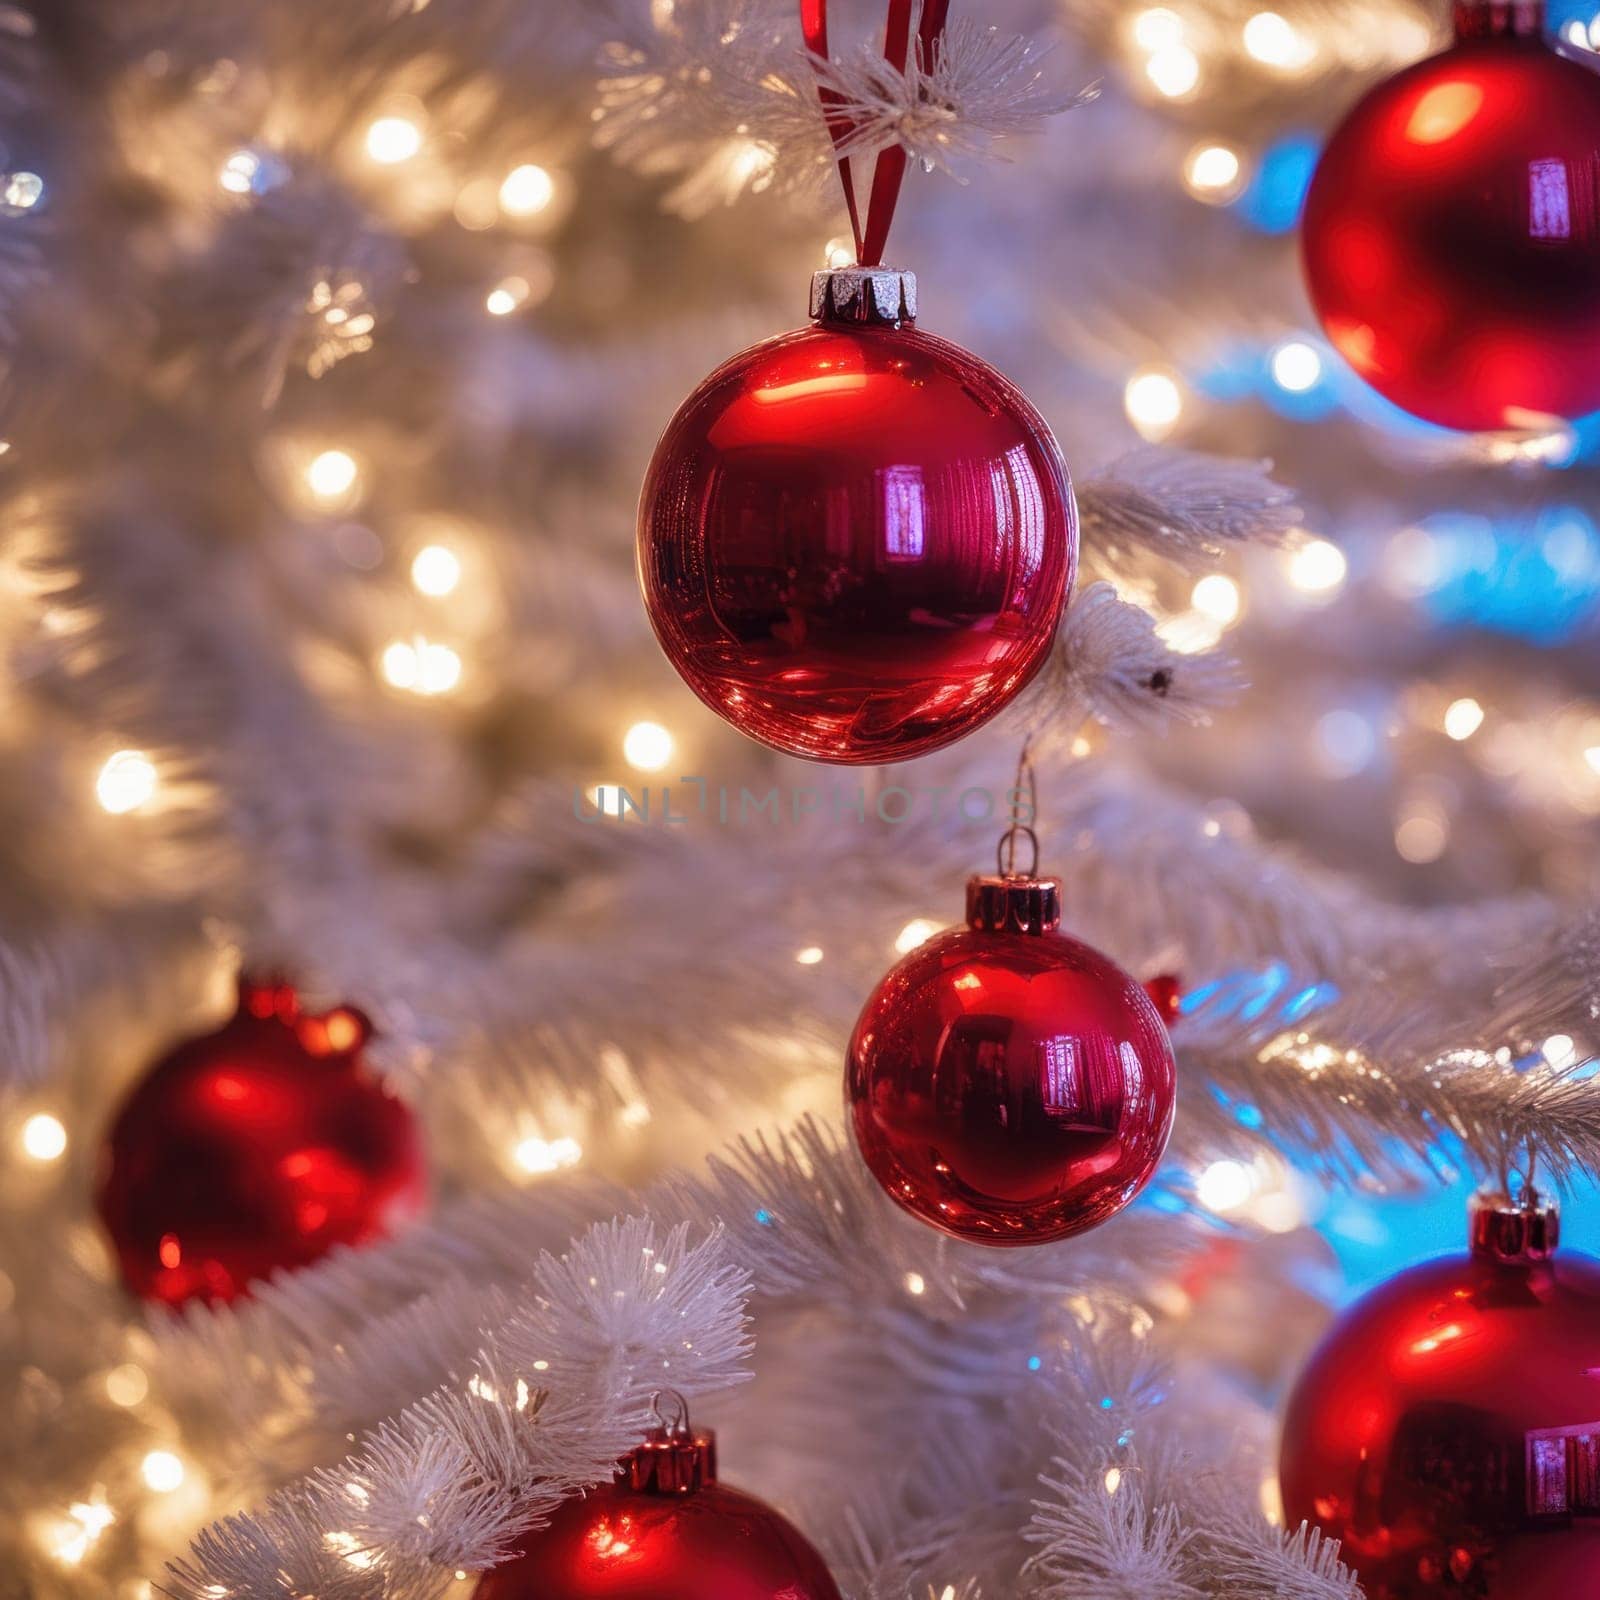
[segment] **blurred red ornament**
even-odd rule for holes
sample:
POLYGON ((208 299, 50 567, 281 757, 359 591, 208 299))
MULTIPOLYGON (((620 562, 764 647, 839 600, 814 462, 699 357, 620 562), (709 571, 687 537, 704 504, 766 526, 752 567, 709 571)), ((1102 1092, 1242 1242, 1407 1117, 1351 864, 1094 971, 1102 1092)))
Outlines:
POLYGON ((128 1287, 145 1298, 174 1305, 193 1299, 229 1301, 277 1269, 305 1266, 338 1244, 358 1244, 382 1235, 420 1210, 427 1193, 421 1137, 411 1112, 364 1067, 359 1053, 371 1030, 362 1014, 344 1007, 320 1016, 303 1013, 293 988, 240 979, 238 1010, 218 1031, 178 1044, 136 1085, 116 1116, 103 1157, 97 1203, 128 1287))
POLYGON ((777 337, 735 356, 704 381, 671 420, 650 463, 639 510, 639 569, 651 622, 670 661, 700 698, 746 735, 789 754, 845 764, 891 762, 957 741, 994 715, 1025 686, 1046 659, 1076 563, 1076 514, 1065 464, 1044 419, 1006 379, 966 350, 915 329, 915 281, 889 269, 852 268, 818 274, 813 290, 814 327, 777 337))
POLYGON ((474 1600, 840 1600, 839 1592, 819 1554, 796 1528, 760 1499, 717 1482, 714 1435, 690 1430, 685 1420, 656 1432, 621 1464, 613 1483, 570 1498, 557 1508, 549 1524, 523 1536, 524 1553, 481 1577, 474 1600))
POLYGON ((867 1164, 889 1195, 915 1216, 957 1237, 997 1245, 1030 1245, 1068 1237, 1101 1223, 1125 1206, 1153 1174, 1166 1144, 1175 1108, 1175 1064, 1166 1029, 1141 985, 1102 954, 1060 933, 1058 880, 1010 875, 972 878, 967 889, 968 928, 947 931, 921 944, 890 971, 867 1002, 849 1045, 846 1091, 856 1139, 867 1164))
POLYGON ((1287 1525, 1307 1519, 1341 1542, 1341 1558, 1356 1571, 1370 1600, 1542 1600, 1600 1595, 1600 1262, 1578 1255, 1555 1256, 1558 1214, 1535 1201, 1519 1207, 1502 1196, 1479 1196, 1473 1204, 1470 1253, 1433 1260, 1404 1272, 1361 1299, 1337 1321, 1294 1388, 1285 1421, 1279 1470, 1287 1525))
POLYGON ((1554 49, 1542 38, 1543 6, 1528 0, 1462 0, 1456 7, 1456 40, 1448 49, 1379 85, 1360 102, 1332 138, 1315 169, 1302 229, 1310 296, 1330 340, 1371 385, 1402 409, 1457 429, 1545 428, 1600 408, 1600 75, 1554 49))
POLYGON ((1165 973, 1156 975, 1144 981, 1143 987, 1166 1025, 1170 1027, 1180 1015, 1182 995, 1180 978, 1176 974, 1165 973))

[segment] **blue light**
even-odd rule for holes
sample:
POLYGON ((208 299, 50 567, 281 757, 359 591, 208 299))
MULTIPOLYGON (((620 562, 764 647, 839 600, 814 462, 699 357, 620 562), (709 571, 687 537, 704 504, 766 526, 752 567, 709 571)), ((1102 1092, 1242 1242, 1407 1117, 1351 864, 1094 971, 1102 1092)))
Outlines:
POLYGON ((1036 1354, 1028 1358, 1027 1367, 1029 1371, 1038 1372, 1042 1367, 1042 1358, 1036 1354))
POLYGON ((1112 1410, 1114 1406, 1113 1397, 1107 1396, 1101 1399, 1099 1403, 1101 1409, 1107 1411, 1112 1410))
POLYGON ((763 1226, 771 1226, 774 1220, 770 1211, 765 1208, 761 1208, 754 1213, 754 1217, 757 1223, 763 1226))
POLYGON ((1265 234, 1282 234, 1291 231, 1298 222, 1320 150, 1318 139, 1310 132, 1295 132, 1282 137, 1264 151, 1250 184, 1237 203, 1237 209, 1250 225, 1265 234))

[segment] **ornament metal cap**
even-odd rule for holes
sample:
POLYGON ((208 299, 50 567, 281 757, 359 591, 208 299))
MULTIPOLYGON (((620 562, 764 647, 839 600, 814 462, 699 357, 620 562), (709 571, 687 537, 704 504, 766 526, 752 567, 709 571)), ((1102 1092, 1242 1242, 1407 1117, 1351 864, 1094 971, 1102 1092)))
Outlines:
POLYGON ((852 266, 819 270, 811 278, 810 317, 816 322, 898 326, 914 323, 917 309, 917 288, 915 275, 909 271, 879 266, 852 266))
POLYGON ((659 1394, 651 1404, 660 1424, 619 1463, 614 1481, 636 1492, 680 1497, 717 1482, 715 1432, 691 1428, 686 1400, 674 1391, 665 1396, 677 1407, 672 1418, 662 1414, 659 1394))
POLYGON ((1055 930, 1060 922, 1060 880, 1053 877, 1040 877, 1029 874, 972 875, 967 884, 967 920, 969 927, 977 931, 1038 935, 1055 930))
POLYGON ((1547 1261, 1553 1256, 1559 1241, 1559 1207, 1530 1186, 1517 1201, 1501 1191, 1483 1191, 1474 1195, 1469 1205, 1469 1236, 1472 1253, 1506 1263, 1533 1263, 1547 1261))

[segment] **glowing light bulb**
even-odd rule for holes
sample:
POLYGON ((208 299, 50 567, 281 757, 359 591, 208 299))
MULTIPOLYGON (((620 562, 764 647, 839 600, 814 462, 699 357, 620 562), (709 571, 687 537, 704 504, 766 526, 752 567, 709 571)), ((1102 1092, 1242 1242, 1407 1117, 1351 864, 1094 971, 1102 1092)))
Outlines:
POLYGON ((122 750, 114 753, 103 765, 96 780, 96 797, 103 810, 114 815, 133 811, 151 801, 158 786, 158 776, 155 767, 144 753, 136 750, 122 750))
POLYGON ((1151 54, 1145 65, 1146 76, 1159 93, 1167 98, 1182 99, 1193 93, 1198 84, 1200 76, 1200 64, 1193 51, 1181 43, 1161 47, 1151 54))
POLYGON ((434 598, 447 596, 457 588, 461 575, 461 564, 454 552, 444 545, 431 544, 418 551, 411 564, 410 573, 413 585, 418 592, 434 598))
POLYGON ((1120 1469, 1114 1466, 1107 1470, 1104 1476, 1104 1487, 1108 1496, 1115 1495, 1119 1488, 1122 1480, 1122 1474, 1120 1469))
POLYGON ((1184 168, 1184 181, 1191 194, 1210 203, 1220 204, 1237 197, 1241 189, 1241 162, 1236 152, 1228 146, 1213 143, 1196 146, 1187 157, 1184 168))
POLYGON ((359 475, 358 463, 350 453, 341 449, 327 449, 315 456, 307 466, 305 474, 307 485, 316 497, 323 500, 336 500, 350 492, 356 485, 359 475))
POLYGON ((59 1119, 49 1113, 38 1113, 31 1116, 24 1122, 21 1132, 21 1143, 24 1153, 32 1160, 43 1163, 56 1160, 66 1151, 68 1140, 65 1128, 59 1119))
POLYGON ((1155 51, 1180 43, 1183 33, 1183 22, 1177 14, 1167 8, 1152 8, 1142 12, 1134 19, 1132 31, 1135 42, 1145 51, 1155 51))
POLYGON ((0 181, 0 211, 13 216, 22 215, 38 206, 44 195, 45 186, 43 180, 36 174, 26 171, 18 171, 6 175, 0 181))
POLYGON ((499 190, 499 207, 508 215, 522 217, 535 215, 548 207, 554 197, 555 185, 553 177, 544 167, 534 164, 516 166, 504 179, 499 190))
POLYGON ((815 945, 802 948, 796 953, 795 959, 798 964, 807 965, 814 965, 820 963, 823 959, 824 953, 821 947, 815 945))
POLYGON ((906 954, 918 947, 940 930, 940 924, 929 919, 919 918, 909 922, 901 929, 894 942, 894 949, 901 954, 906 954))
POLYGON ((64 1517, 49 1520, 43 1530, 41 1542, 54 1559, 66 1566, 77 1566, 104 1532, 116 1522, 116 1514, 105 1501, 103 1489, 97 1485, 88 1501, 71 1503, 64 1517))
POLYGON ((1225 626, 1236 620, 1240 614, 1242 602, 1239 587, 1231 578, 1221 574, 1212 574, 1198 580, 1191 593, 1191 605, 1204 616, 1217 624, 1225 626))
POLYGON ((1289 582, 1297 589, 1307 593, 1327 593, 1337 590, 1343 583, 1347 570, 1346 558, 1338 547, 1325 540, 1311 540, 1291 553, 1288 563, 1289 582))
POLYGON ((365 142, 368 155, 376 162, 386 165, 403 163, 416 155, 421 148, 422 138, 421 131, 414 122, 403 116, 385 116, 374 121, 368 129, 365 142))
POLYGON ((1563 1034, 1555 1034, 1545 1039, 1541 1047, 1541 1053, 1550 1066, 1558 1070, 1563 1070, 1573 1065, 1577 1058, 1574 1041, 1570 1036, 1563 1034))
POLYGON ((1125 412, 1138 431, 1147 439, 1158 439, 1166 436, 1181 415, 1183 406, 1182 395, 1175 378, 1168 372, 1158 369, 1144 369, 1134 374, 1125 386, 1124 398, 1125 412))
POLYGON ((623 740, 623 755, 628 764, 636 770, 649 772, 660 770, 671 760, 675 748, 672 736, 666 728, 655 722, 641 721, 628 728, 623 740))
POLYGON ((1321 378, 1323 369, 1321 358, 1315 347, 1301 340, 1289 340, 1278 346, 1271 358, 1271 370, 1274 383, 1289 393, 1304 393, 1313 388, 1321 378))
POLYGON ((925 1280, 921 1274, 912 1271, 906 1273, 903 1281, 906 1289, 912 1296, 920 1296, 925 1292, 926 1286, 925 1280))
POLYGON ((1236 1160, 1225 1159, 1211 1163, 1200 1175, 1196 1184, 1196 1192, 1200 1202, 1210 1210, 1221 1213, 1237 1209, 1251 1197, 1255 1186, 1253 1175, 1249 1167, 1236 1160))
POLYGON ((1448 737, 1457 741, 1466 741, 1479 729, 1485 718, 1485 711, 1479 702, 1471 697, 1462 697, 1452 702, 1446 709, 1443 720, 1443 728, 1448 737))
POLYGON ((486 297, 485 306, 490 314, 499 317, 510 315, 528 300, 531 290, 527 280, 519 276, 512 275, 500 280, 486 297))
POLYGON ((1256 13, 1246 23, 1243 30, 1243 40, 1247 54, 1264 65, 1283 70, 1297 70, 1309 64, 1316 54, 1315 42, 1295 29, 1285 18, 1273 11, 1256 13))
POLYGON ((528 1174, 541 1175, 574 1165, 581 1159, 582 1149, 574 1139, 567 1137, 550 1140, 530 1136, 519 1141, 512 1152, 515 1163, 528 1174))
POLYGON ((177 1489, 183 1483, 185 1476, 184 1462, 175 1454, 165 1450, 152 1450, 143 1459, 140 1470, 145 1483, 154 1492, 167 1493, 177 1489))

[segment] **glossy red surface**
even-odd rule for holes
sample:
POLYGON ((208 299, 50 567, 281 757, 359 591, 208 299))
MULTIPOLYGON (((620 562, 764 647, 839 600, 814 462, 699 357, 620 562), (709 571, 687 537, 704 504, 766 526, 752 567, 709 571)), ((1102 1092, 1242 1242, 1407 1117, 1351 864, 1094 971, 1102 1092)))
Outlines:
POLYGON ((522 1555, 484 1575, 475 1592, 476 1600, 840 1600, 839 1592, 819 1554, 792 1525, 759 1499, 716 1483, 682 1496, 638 1492, 614 1485, 594 1489, 559 1506, 548 1526, 522 1537, 522 1555))
POLYGON ((1341 1557, 1358 1572, 1369 1600, 1589 1600, 1600 1595, 1600 1261, 1565 1252, 1546 1263, 1506 1264, 1474 1253, 1444 1258, 1407 1270, 1365 1297, 1340 1318, 1299 1381, 1289 1402, 1279 1463, 1287 1525, 1308 1519, 1342 1543, 1341 1557))
POLYGON ((240 1009, 219 1031, 178 1044, 137 1084, 117 1114, 105 1149, 97 1202, 127 1286, 143 1297, 175 1305, 191 1299, 229 1301, 275 1270, 308 1264, 337 1244, 357 1244, 382 1234, 419 1211, 426 1198, 426 1172, 420 1134, 410 1111, 367 1071, 358 1054, 368 1029, 360 1014, 343 1009, 321 1016, 305 1015, 288 987, 241 983, 240 1009))
POLYGON ((1361 375, 1390 400, 1418 416, 1458 429, 1533 428, 1600 408, 1600 76, 1531 36, 1468 38, 1376 87, 1348 116, 1321 156, 1309 193, 1302 228, 1309 293, 1329 338, 1361 375))
POLYGON ((1045 422, 1023 396, 992 368, 956 346, 912 328, 820 325, 772 339, 735 357, 710 376, 680 408, 659 443, 646 478, 639 514, 639 569, 649 614, 665 653, 698 696, 748 736, 788 753, 837 763, 887 762, 937 749, 975 729, 1014 697, 1044 661, 1076 563, 1076 516, 1065 466, 1045 422))
POLYGON ((893 967, 864 1007, 849 1047, 845 1090, 857 1142, 869 1167, 892 1198, 919 1218, 957 1237, 997 1245, 1029 1245, 1064 1238, 1097 1225, 1125 1206, 1152 1175, 1166 1145, 1175 1109, 1175 1063, 1165 1026, 1141 986, 1106 957, 1059 932, 1001 933, 964 928, 937 935, 893 967))

